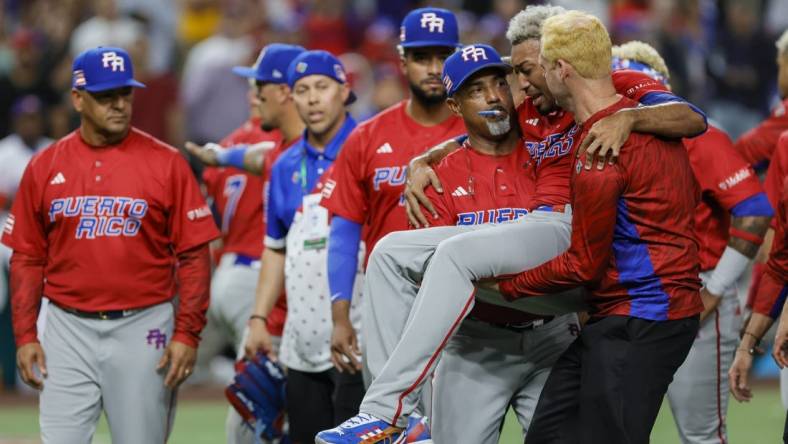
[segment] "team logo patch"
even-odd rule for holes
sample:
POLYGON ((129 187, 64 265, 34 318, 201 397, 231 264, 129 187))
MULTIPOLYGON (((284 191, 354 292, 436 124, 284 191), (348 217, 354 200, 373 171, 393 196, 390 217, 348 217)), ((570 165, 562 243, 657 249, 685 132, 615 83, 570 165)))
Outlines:
POLYGON ((403 26, 401 26, 400 29, 400 35, 399 37, 401 42, 404 42, 406 39, 406 28, 403 26))
POLYGON ((15 222, 15 218, 13 214, 10 214, 7 218, 4 225, 3 229, 3 233, 10 235, 13 233, 13 230, 15 222))
POLYGON ((300 174, 298 171, 294 171, 292 176, 291 179, 292 183, 296 184, 299 183, 300 178, 300 174))
POLYGON ((295 70, 295 71, 299 73, 303 73, 307 71, 308 65, 306 62, 300 62, 296 65, 295 70))
POLYGON ((346 75, 341 65, 336 64, 333 66, 336 77, 343 83, 346 83, 347 80, 346 75))
POLYGON ((452 88, 453 83, 449 75, 445 75, 443 79, 443 82, 445 87, 447 91, 450 91, 452 88))
POLYGON ((282 78, 283 76, 283 75, 279 70, 275 69, 272 72, 272 77, 275 78, 282 78))
POLYGON ((73 72, 74 84, 77 87, 83 87, 86 85, 86 81, 85 77, 84 72, 83 70, 77 70, 73 72))
POLYGON ((190 210, 187 213, 187 218, 191 221, 212 215, 211 214, 210 208, 206 205, 199 208, 190 210))
POLYGON ((167 335, 157 328, 149 330, 146 339, 148 345, 154 345, 157 350, 166 347, 167 335))
POLYGON ((328 180, 325 184, 324 188, 323 188, 321 193, 322 197, 327 199, 330 198, 336 186, 336 181, 334 180, 328 180))

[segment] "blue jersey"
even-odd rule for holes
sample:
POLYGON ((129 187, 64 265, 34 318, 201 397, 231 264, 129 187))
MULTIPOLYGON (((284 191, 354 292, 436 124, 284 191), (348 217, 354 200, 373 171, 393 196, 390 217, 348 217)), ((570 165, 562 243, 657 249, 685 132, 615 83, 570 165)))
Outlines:
POLYGON ((328 144, 323 151, 319 151, 308 143, 306 134, 290 148, 282 154, 272 167, 268 200, 265 246, 269 248, 281 249, 285 247, 285 240, 296 212, 301 207, 304 197, 312 192, 318 180, 329 168, 333 163, 347 138, 356 125, 355 120, 347 113, 345 121, 339 131, 328 144))

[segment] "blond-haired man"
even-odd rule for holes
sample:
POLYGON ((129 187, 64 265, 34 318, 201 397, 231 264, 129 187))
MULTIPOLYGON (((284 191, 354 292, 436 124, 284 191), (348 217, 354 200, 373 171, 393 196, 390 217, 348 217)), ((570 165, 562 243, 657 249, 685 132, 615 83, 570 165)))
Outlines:
MULTIPOLYGON (((529 444, 565 442, 600 443, 647 443, 669 381, 688 353, 698 329, 698 317, 703 307, 699 294, 698 247, 693 234, 693 219, 698 193, 687 154, 678 141, 666 141, 647 134, 632 133, 622 147, 617 165, 602 169, 583 170, 584 154, 579 157, 571 178, 572 237, 569 249, 553 260, 499 283, 500 292, 512 299, 553 293, 580 285, 587 289, 591 317, 578 338, 556 362, 542 392, 526 440, 529 444)), ((605 116, 637 104, 617 94, 611 76, 611 42, 605 28, 597 18, 575 10, 548 19, 543 23, 540 60, 548 87, 560 107, 573 112, 580 129, 576 137, 579 144, 594 123, 605 116)))

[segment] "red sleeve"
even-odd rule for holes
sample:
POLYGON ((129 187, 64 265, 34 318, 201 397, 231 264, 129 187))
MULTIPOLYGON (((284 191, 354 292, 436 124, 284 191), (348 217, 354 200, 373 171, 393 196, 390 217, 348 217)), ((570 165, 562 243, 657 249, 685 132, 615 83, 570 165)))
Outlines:
POLYGON ((321 198, 321 205, 328 209, 330 213, 335 214, 362 225, 366 221, 368 210, 368 198, 364 184, 364 167, 366 163, 364 157, 365 145, 361 131, 357 130, 353 131, 348 138, 333 165, 335 172, 332 177, 334 179, 332 191, 321 198))
POLYGON ((725 133, 711 125, 706 133, 692 139, 686 139, 685 143, 692 144, 689 154, 696 178, 701 186, 702 190, 711 194, 714 198, 724 209, 729 210, 743 201, 764 191, 754 171, 735 150, 731 140, 725 133))
POLYGON ((37 342, 36 322, 40 307, 43 292, 45 259, 31 256, 15 250, 11 258, 10 279, 12 322, 16 346, 19 347, 28 343, 37 342))
POLYGON ((548 294, 590 283, 600 280, 609 265, 616 219, 617 198, 622 194, 625 185, 621 172, 621 167, 617 165, 600 171, 595 169, 588 171, 583 170, 574 178, 572 197, 572 207, 573 211, 571 245, 565 253, 534 269, 525 271, 510 279, 500 282, 500 292, 511 299, 523 296, 548 294))
POLYGON ((436 171, 437 176, 444 186, 444 193, 438 193, 431 185, 425 190, 425 194, 432 204, 439 218, 434 219, 430 216, 427 216, 431 226, 449 226, 456 225, 457 217, 456 210, 449 190, 454 189, 449 186, 447 177, 439 171, 436 171))
POLYGON ((220 169, 216 167, 204 167, 202 174, 202 178, 205 185, 207 194, 215 199, 219 192, 219 186, 221 179, 222 175, 220 169))
POLYGON ((771 158, 777 144, 778 139, 782 133, 788 130, 788 114, 785 110, 784 102, 773 114, 759 125, 743 134, 736 143, 735 148, 749 164, 754 165, 771 158))
POLYGON ((180 253, 211 241, 219 237, 219 232, 213 219, 212 214, 203 197, 196 180, 185 160, 180 155, 176 155, 171 164, 172 189, 170 194, 171 204, 169 217, 170 237, 176 254, 180 253))
POLYGON ((788 218, 788 184, 783 175, 783 185, 780 190, 779 203, 776 207, 776 225, 773 243, 769 258, 766 264, 766 270, 761 279, 756 296, 752 304, 753 311, 777 319, 780 315, 788 290, 785 285, 788 281, 788 239, 786 239, 788 218))
MULTIPOLYGON (((784 182, 786 175, 786 167, 788 167, 788 133, 784 136, 779 138, 774 154, 770 162, 765 181, 764 186, 768 199, 773 208, 777 209, 782 193, 784 182)), ((776 224, 776 217, 772 222, 776 224)))
POLYGON ((2 242, 14 251, 21 252, 33 257, 43 259, 47 259, 47 240, 45 232, 45 215, 41 205, 43 198, 43 193, 34 169, 35 157, 25 169, 9 215, 3 228, 2 237, 2 242))
POLYGON ((668 92, 669 90, 659 81, 652 78, 646 74, 638 71, 630 70, 619 70, 613 72, 612 76, 615 88, 618 93, 623 95, 628 98, 639 102, 642 97, 647 94, 653 92, 668 92))
POLYGON ((200 340, 200 334, 206 323, 206 314, 209 303, 210 273, 210 255, 208 246, 204 244, 177 254, 178 262, 177 274, 179 302, 175 319, 174 340, 196 348, 200 340))

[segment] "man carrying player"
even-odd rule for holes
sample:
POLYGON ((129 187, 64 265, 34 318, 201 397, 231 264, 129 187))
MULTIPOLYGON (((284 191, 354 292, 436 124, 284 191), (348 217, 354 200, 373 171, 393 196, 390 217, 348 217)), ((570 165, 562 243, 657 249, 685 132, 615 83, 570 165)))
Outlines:
POLYGON ((12 305, 18 364, 23 381, 40 390, 40 421, 42 440, 47 443, 90 443, 102 410, 106 414, 114 443, 166 442, 171 427, 177 386, 191 374, 208 305, 210 273, 208 243, 219 235, 198 185, 185 159, 173 148, 131 127, 132 88, 145 86, 134 80, 130 55, 121 48, 101 47, 84 51, 74 60, 71 99, 82 120, 79 129, 34 156, 24 173, 12 211, 3 230, 2 241, 14 251, 11 261, 12 305), (36 319, 44 295, 51 301, 41 313, 44 328, 37 332, 36 319), (172 303, 178 293, 177 309, 172 303))
MULTIPOLYGON (((539 26, 523 26, 508 33, 513 43, 513 63, 520 72, 520 79, 531 99, 520 106, 520 124, 526 139, 536 141, 528 145, 537 166, 537 210, 517 222, 493 227, 449 227, 389 235, 381 241, 370 259, 367 282, 370 301, 381 314, 414 307, 401 341, 376 381, 371 385, 361 411, 366 413, 333 430, 318 435, 325 442, 347 442, 339 434, 370 429, 381 430, 380 437, 397 436, 425 380, 432 371, 440 349, 472 305, 473 299, 457 300, 458 295, 473 294, 472 281, 492 276, 508 274, 535 267, 565 250, 569 246, 570 212, 567 207, 572 147, 577 130, 570 114, 554 108, 549 92, 536 86, 544 82, 537 60, 539 52, 539 26), (421 280, 426 261, 431 258, 430 272, 421 280), (414 306, 413 298, 418 290, 418 297, 414 306)), ((691 135, 704 128, 703 118, 673 95, 675 103, 626 111, 623 118, 613 117, 614 121, 635 122, 670 136, 691 135), (661 113, 666 115, 662 120, 652 115, 661 113)), ((513 24, 533 24, 564 10, 552 7, 529 7, 513 24)), ((659 83, 643 75, 637 78, 632 75, 632 84, 626 91, 638 98, 648 99, 649 87, 659 83)), ((402 331, 402 325, 390 325, 396 331, 402 331)), ((604 120, 591 127, 592 132, 604 120)))

